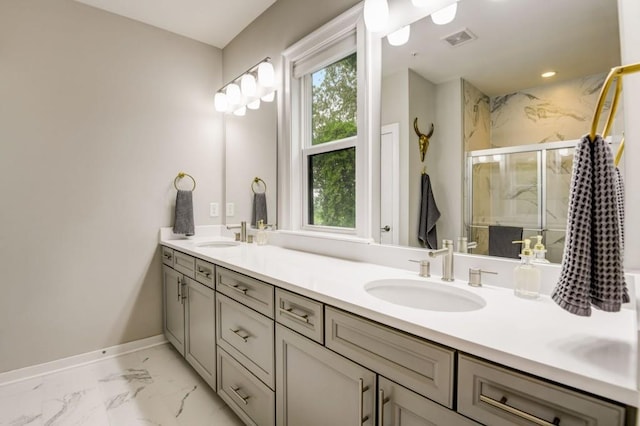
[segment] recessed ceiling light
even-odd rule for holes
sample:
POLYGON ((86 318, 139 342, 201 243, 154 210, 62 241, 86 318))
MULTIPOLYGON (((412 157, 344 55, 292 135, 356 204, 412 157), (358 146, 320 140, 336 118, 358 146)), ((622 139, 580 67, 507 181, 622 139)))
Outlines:
POLYGON ((555 76, 556 74, 556 72, 554 71, 548 71, 541 74, 541 77, 545 78, 549 78, 555 76))

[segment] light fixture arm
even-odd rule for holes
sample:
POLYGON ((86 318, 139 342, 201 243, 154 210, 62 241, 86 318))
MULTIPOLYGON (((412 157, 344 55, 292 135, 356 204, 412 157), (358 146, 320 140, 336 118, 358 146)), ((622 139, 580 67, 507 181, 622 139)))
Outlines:
POLYGON ((256 71, 258 67, 261 63, 267 62, 271 63, 271 58, 267 56, 263 59, 247 69, 247 70, 243 72, 237 76, 233 79, 229 81, 218 90, 218 92, 221 92, 225 90, 227 86, 238 81, 246 74, 251 73, 256 71))

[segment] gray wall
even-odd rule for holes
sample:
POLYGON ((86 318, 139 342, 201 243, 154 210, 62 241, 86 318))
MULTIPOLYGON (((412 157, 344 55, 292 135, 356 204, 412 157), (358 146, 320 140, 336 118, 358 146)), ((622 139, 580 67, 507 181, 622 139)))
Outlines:
POLYGON ((5 0, 0 2, 0 159, 2 204, 0 208, 0 268, 2 272, 0 306, 0 372, 23 367, 162 333, 160 260, 157 246, 158 228, 172 224, 175 195, 173 180, 179 170, 192 174, 199 181, 195 196, 196 224, 215 224, 208 216, 208 203, 223 199, 223 156, 221 116, 213 111, 212 95, 222 82, 221 50, 69 0, 5 0))

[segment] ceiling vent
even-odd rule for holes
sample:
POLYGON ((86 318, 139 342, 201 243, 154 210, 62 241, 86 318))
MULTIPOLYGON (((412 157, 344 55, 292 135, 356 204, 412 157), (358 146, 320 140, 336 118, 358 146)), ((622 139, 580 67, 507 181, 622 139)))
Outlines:
POLYGON ((442 40, 446 41, 451 47, 456 47, 470 42, 478 38, 470 31, 466 28, 449 35, 442 38, 442 40))

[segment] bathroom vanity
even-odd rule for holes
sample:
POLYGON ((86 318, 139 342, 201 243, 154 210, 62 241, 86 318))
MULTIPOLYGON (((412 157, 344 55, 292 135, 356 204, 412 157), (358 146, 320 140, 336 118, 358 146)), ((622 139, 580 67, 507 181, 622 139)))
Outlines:
POLYGON ((460 280, 449 283, 419 277, 417 273, 378 265, 332 258, 273 246, 211 244, 197 238, 186 240, 161 239, 164 276, 164 325, 167 338, 247 425, 412 425, 416 424, 463 425, 635 425, 638 398, 635 363, 637 358, 635 310, 629 308, 613 315, 595 311, 591 318, 576 317, 561 310, 546 296, 534 301, 515 298, 510 289, 485 286, 473 289, 460 280), (464 311, 418 309, 387 302, 367 292, 367 284, 381 279, 422 281, 427 285, 449 286, 485 302, 478 307, 464 311))

